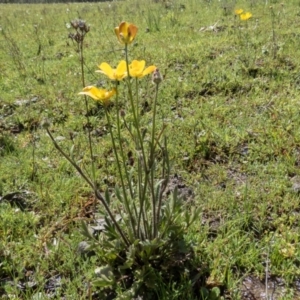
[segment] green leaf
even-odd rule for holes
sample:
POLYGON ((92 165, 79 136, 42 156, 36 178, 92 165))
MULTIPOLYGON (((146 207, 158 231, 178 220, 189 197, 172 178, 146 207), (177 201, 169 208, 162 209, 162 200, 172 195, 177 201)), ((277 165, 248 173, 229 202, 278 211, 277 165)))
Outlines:
POLYGON ((220 293, 221 293, 219 288, 217 287, 213 287, 211 291, 210 292, 210 293, 214 298, 211 299, 218 299, 220 295, 220 293))
POLYGON ((110 204, 110 196, 109 191, 107 188, 105 191, 105 200, 107 204, 110 204))
POLYGON ((209 295, 209 291, 204 287, 203 286, 200 290, 201 299, 203 299, 208 300, 209 298, 208 299, 209 295))
POLYGON ((164 179, 160 180, 155 184, 155 192, 156 190, 155 195, 156 202, 157 201, 159 201, 159 198, 161 186, 164 181, 164 179))
POLYGON ((134 263, 136 259, 136 249, 135 245, 131 245, 126 253, 126 260, 124 264, 125 265, 120 266, 120 270, 128 269, 131 268, 134 263))
POLYGON ((200 207, 196 209, 193 209, 191 216, 191 220, 189 225, 190 225, 196 221, 196 220, 200 218, 200 214, 202 210, 201 209, 200 207))
POLYGON ((91 231, 85 222, 82 221, 81 224, 81 233, 86 237, 91 240, 94 240, 94 238, 91 231))
POLYGON ((93 285, 96 287, 103 288, 108 288, 113 286, 112 282, 109 281, 103 278, 99 278, 93 281, 93 285))
POLYGON ((118 199, 122 204, 123 202, 123 197, 120 192, 120 190, 118 186, 116 186, 115 189, 115 193, 118 199))
POLYGON ((74 160, 74 151, 75 145, 73 144, 70 149, 69 154, 69 155, 72 160, 74 160))
POLYGON ((95 274, 98 278, 97 279, 93 281, 93 284, 98 287, 111 287, 115 283, 114 276, 112 270, 112 268, 108 265, 105 266, 96 268, 95 270, 95 274))

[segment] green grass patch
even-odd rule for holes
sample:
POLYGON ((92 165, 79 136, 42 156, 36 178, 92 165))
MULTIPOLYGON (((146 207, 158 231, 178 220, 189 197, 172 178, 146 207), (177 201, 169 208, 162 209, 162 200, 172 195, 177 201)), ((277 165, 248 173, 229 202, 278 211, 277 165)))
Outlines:
MULTIPOLYGON (((194 264, 198 282, 192 282, 183 275, 179 281, 165 284, 156 273, 158 282, 152 299, 246 299, 242 283, 251 276, 259 281, 252 289, 259 290, 259 285, 276 278, 284 283, 285 289, 276 295, 277 299, 299 299, 299 244, 300 136, 299 99, 300 95, 299 46, 300 7, 298 1, 239 1, 235 7, 231 1, 185 0, 162 1, 129 0, 100 3, 68 4, 1 5, 0 18, 0 292, 4 299, 42 299, 48 295, 73 299, 101 299, 92 283, 95 269, 101 264, 95 257, 78 254, 77 247, 84 239, 80 230, 82 221, 89 222, 93 219, 93 193, 64 158, 57 152, 42 126, 44 119, 51 121, 51 132, 61 147, 91 174, 87 131, 90 126, 94 149, 97 185, 101 192, 119 183, 104 110, 91 101, 87 113, 83 97, 77 94, 82 90, 81 71, 78 45, 67 36, 72 32, 70 21, 79 18, 83 19, 92 27, 84 41, 85 84, 109 88, 112 84, 104 77, 94 72, 102 61, 116 66, 125 54, 112 31, 123 20, 135 23, 139 29, 137 37, 130 50, 131 59, 145 59, 148 65, 155 64, 164 76, 158 106, 158 124, 166 123, 172 174, 178 174, 182 181, 176 183, 179 190, 190 189, 192 196, 187 199, 189 207, 201 208, 201 216, 186 233, 186 239, 193 244, 195 251, 194 264), (233 12, 237 7, 252 12, 252 18, 244 22, 233 12), (87 125, 86 113, 91 121, 87 125)), ((154 88, 150 79, 143 82, 141 88, 143 117, 142 124, 146 129, 150 124, 149 105, 153 99, 154 88)), ((130 121, 132 116, 127 113, 126 118, 130 121)))

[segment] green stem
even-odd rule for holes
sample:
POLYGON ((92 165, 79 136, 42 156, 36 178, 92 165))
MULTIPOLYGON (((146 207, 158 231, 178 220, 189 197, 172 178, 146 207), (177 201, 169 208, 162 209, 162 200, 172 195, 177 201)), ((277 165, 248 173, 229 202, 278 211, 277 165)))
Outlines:
POLYGON ((136 107, 137 123, 137 128, 139 128, 139 118, 140 120, 139 115, 139 100, 138 85, 138 78, 136 78, 135 81, 136 85, 135 83, 136 91, 136 107))
POLYGON ((142 167, 145 171, 144 185, 142 186, 143 190, 141 199, 140 197, 139 199, 140 209, 138 220, 138 233, 140 237, 140 233, 139 231, 141 227, 140 228, 141 216, 142 216, 144 224, 145 234, 147 234, 147 227, 146 216, 143 211, 144 211, 145 200, 148 181, 148 175, 149 173, 147 169, 147 162, 146 155, 144 147, 143 139, 142 137, 137 114, 138 114, 138 110, 136 111, 133 99, 133 97, 130 79, 129 65, 128 54, 128 46, 129 45, 125 44, 125 53, 127 72, 128 76, 127 83, 131 108, 134 120, 134 126, 135 126, 138 138, 137 142, 136 143, 135 141, 138 154, 141 149, 142 154, 142 158, 138 157, 143 161, 141 161, 142 167))
POLYGON ((162 177, 163 179, 164 177, 164 181, 162 184, 160 191, 158 203, 157 207, 157 211, 156 215, 157 215, 156 219, 159 224, 162 202, 163 194, 168 184, 170 175, 170 169, 168 152, 167 147, 167 139, 165 136, 164 141, 164 146, 162 147, 160 147, 162 151, 163 155, 162 177))
POLYGON ((275 33, 275 14, 272 7, 271 6, 271 11, 272 27, 272 32, 273 48, 273 59, 275 59, 277 54, 276 36, 275 33))
POLYGON ((154 188, 155 184, 154 183, 155 164, 154 162, 155 142, 156 112, 158 93, 158 84, 156 84, 155 95, 155 97, 153 105, 152 129, 150 149, 150 156, 149 165, 151 185, 152 203, 152 216, 153 220, 152 227, 152 233, 154 239, 157 235, 157 229, 156 208, 156 200, 154 188))
MULTIPOLYGON (((88 135, 89 150, 90 154, 92 170, 92 177, 94 185, 95 183, 95 177, 96 179, 95 171, 94 158, 92 145, 92 141, 91 134, 89 126, 90 126, 90 122, 88 114, 88 102, 87 97, 85 94, 84 96, 86 112, 87 125, 88 135)), ((81 70, 81 75, 83 89, 85 86, 85 76, 84 67, 83 44, 83 40, 84 40, 83 38, 79 45, 80 58, 81 70)), ((95 202, 94 204, 94 210, 95 208, 95 202)))
MULTIPOLYGON (((132 186, 127 169, 126 164, 126 159, 124 154, 123 143, 122 145, 121 128, 120 120, 119 107, 119 100, 118 87, 116 83, 116 98, 117 116, 117 127, 118 137, 120 148, 122 158, 123 166, 123 167, 125 171, 126 177, 128 184, 131 198, 133 199, 134 197, 133 189, 132 186)), ((137 217, 136 207, 134 205, 135 209, 136 215, 137 217)))
MULTIPOLYGON (((134 237, 136 235, 135 228, 135 224, 129 204, 128 198, 123 176, 121 166, 117 149, 113 133, 112 129, 112 125, 110 119, 109 113, 108 112, 106 108, 105 110, 106 118, 108 123, 109 129, 110 134, 113 147, 114 154, 116 158, 117 163, 118 173, 119 173, 122 187, 124 199, 124 202, 126 210, 129 216, 130 221, 134 237)), ((117 93, 117 99, 118 97, 118 91, 117 93)))

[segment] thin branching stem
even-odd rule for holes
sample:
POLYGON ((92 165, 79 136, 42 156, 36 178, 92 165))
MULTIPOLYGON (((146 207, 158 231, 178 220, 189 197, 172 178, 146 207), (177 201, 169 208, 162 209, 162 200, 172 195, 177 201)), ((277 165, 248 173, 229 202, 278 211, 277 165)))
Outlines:
POLYGON ((95 194, 97 199, 102 203, 105 209, 109 215, 112 221, 116 227, 123 241, 127 247, 131 244, 129 242, 122 230, 115 218, 104 198, 94 184, 83 171, 74 160, 71 159, 70 156, 65 153, 55 140, 50 131, 47 127, 46 130, 55 147, 70 163, 78 172, 83 179, 88 183, 93 190, 95 194))

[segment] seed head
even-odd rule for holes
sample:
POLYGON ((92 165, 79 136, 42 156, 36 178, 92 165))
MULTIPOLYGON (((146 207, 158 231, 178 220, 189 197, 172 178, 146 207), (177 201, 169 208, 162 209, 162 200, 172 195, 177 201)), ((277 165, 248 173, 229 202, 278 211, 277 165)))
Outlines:
POLYGON ((78 29, 79 25, 79 20, 74 20, 70 22, 72 27, 76 30, 78 29))
POLYGON ((84 33, 85 33, 89 32, 90 28, 86 23, 84 20, 78 20, 78 26, 81 32, 82 31, 84 33))
POLYGON ((161 83, 163 79, 163 78, 158 68, 153 72, 152 78, 152 82, 157 85, 161 83))
POLYGON ((79 19, 77 19, 70 22, 70 23, 73 28, 77 31, 78 29, 84 34, 90 31, 90 26, 86 24, 86 21, 79 19))

